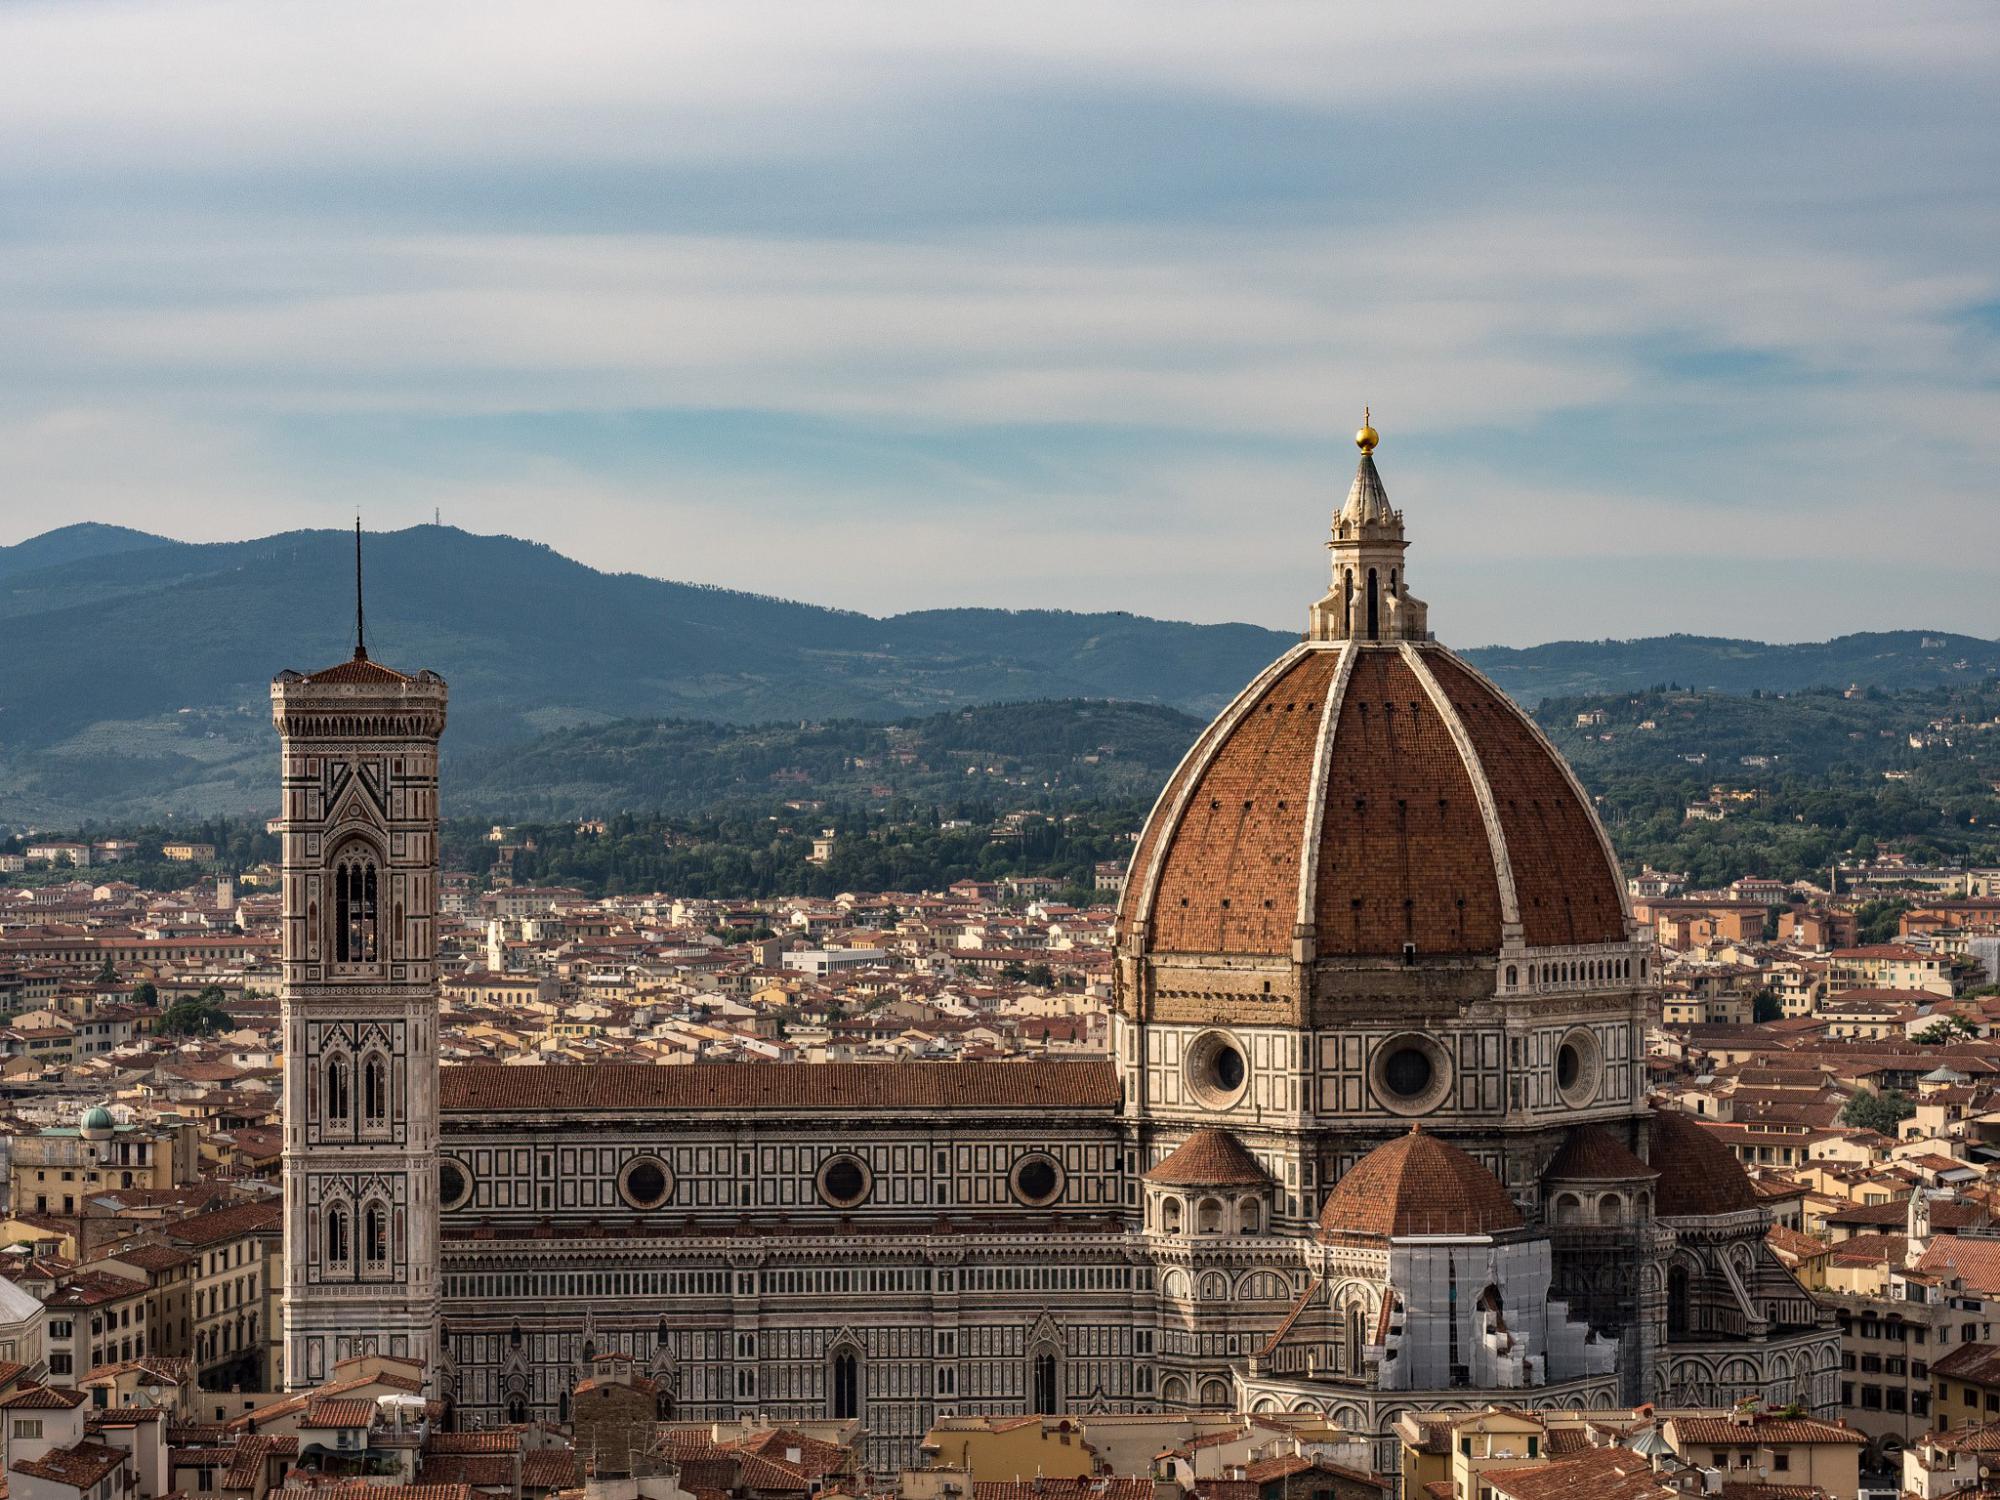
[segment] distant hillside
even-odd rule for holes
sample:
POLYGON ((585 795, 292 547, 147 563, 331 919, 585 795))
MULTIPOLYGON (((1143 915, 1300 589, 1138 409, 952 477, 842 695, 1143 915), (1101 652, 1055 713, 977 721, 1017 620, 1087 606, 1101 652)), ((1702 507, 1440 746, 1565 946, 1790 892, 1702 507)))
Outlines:
POLYGON ((963 799, 1052 807, 1083 799, 1152 798, 1204 722, 1168 707, 1130 703, 1063 701, 986 706, 885 725, 850 719, 810 725, 726 726, 697 721, 629 721, 550 734, 527 745, 459 756, 444 785, 444 799, 457 815, 488 813, 515 818, 599 816, 624 811, 688 814, 740 802, 765 807, 789 800, 876 804, 892 800, 947 807, 963 799))
POLYGON ((52 530, 12 546, 0 546, 0 577, 121 552, 179 544, 131 528, 96 523, 81 523, 52 530))
POLYGON ((1531 705, 1549 697, 1637 690, 1666 685, 1728 693, 1791 692, 1818 687, 1922 687, 1971 683, 2000 673, 2000 642, 1941 632, 1901 631, 1851 634, 1822 643, 1782 644, 1679 634, 1631 641, 1555 642, 1529 648, 1481 647, 1463 653, 1518 700, 1531 705))
POLYGON ((1994 865, 2000 856, 2000 685, 1990 680, 1956 687, 1865 691, 1851 698, 1825 688, 1779 697, 1672 691, 1548 699, 1537 715, 1591 792, 1626 863, 1689 872, 1697 885, 1716 886, 1745 873, 1790 877, 1822 875, 1833 860, 1897 850, 1918 861, 1994 865), (1699 805, 1718 822, 1689 817, 1688 808, 1699 805))
MULTIPOLYGON (((490 753, 557 731, 643 718, 735 724, 903 720, 976 704, 1038 700, 1124 700, 1210 716, 1296 635, 1245 624, 1193 625, 1115 613, 965 609, 876 617, 686 583, 596 572, 533 542, 426 526, 367 538, 371 647, 391 664, 437 669, 453 688, 447 765, 466 757, 466 785, 532 794, 527 776, 508 784, 490 753)), ((351 537, 339 531, 303 531, 236 543, 193 545, 86 523, 0 550, 0 824, 263 811, 275 803, 268 681, 282 667, 309 669, 342 659, 350 647, 351 537)), ((1670 683, 1740 691, 1850 682, 1916 684, 1962 681, 2000 670, 2000 648, 1987 641, 1907 632, 1791 647, 1690 637, 1472 650, 1466 654, 1520 699, 1670 683)), ((554 783, 612 789, 628 783, 593 768, 588 783, 545 761, 554 783)))

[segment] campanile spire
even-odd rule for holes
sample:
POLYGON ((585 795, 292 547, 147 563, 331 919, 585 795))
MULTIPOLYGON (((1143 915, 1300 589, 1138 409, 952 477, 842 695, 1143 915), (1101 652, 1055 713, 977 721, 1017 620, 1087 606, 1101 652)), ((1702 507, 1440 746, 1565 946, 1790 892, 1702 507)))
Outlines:
POLYGON ((368 654, 365 643, 365 626, 363 594, 361 517, 357 514, 355 525, 355 594, 356 632, 354 660, 368 660, 368 654))

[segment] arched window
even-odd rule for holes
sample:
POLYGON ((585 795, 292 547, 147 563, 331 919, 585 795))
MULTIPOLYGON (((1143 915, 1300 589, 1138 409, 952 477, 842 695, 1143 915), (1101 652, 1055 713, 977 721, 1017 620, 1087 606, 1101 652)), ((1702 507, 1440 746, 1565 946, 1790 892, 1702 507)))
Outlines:
POLYGON ((338 1265, 348 1262, 350 1251, 350 1236, 347 1211, 343 1206, 336 1204, 328 1208, 325 1220, 325 1242, 327 1263, 338 1265))
POLYGON ((1197 1216, 1196 1231, 1202 1234, 1217 1234, 1222 1232, 1222 1204, 1214 1198, 1205 1198, 1200 1201, 1196 1212, 1197 1216))
POLYGON ((527 1402, 524 1396, 516 1394, 507 1398, 507 1423, 515 1425, 525 1425, 529 1419, 527 1402))
POLYGON ((523 1339, 522 1329, 517 1321, 510 1327, 508 1342, 510 1348, 518 1349, 522 1347, 523 1339))
POLYGON ((558 1422, 566 1425, 570 1419, 570 1396, 567 1390, 558 1393, 558 1422))
POLYGON ((1230 1411, 1233 1405, 1228 1382, 1220 1379, 1211 1379, 1203 1382, 1201 1389, 1201 1405, 1205 1410, 1216 1411, 1230 1411))
POLYGON ((850 1347, 844 1347, 836 1352, 832 1365, 832 1394, 831 1415, 837 1419, 857 1418, 860 1414, 860 1362, 856 1351, 850 1347))
POLYGON ((1555 1204, 1555 1222, 1560 1225, 1576 1224, 1581 1220, 1581 1200, 1576 1194, 1565 1192, 1557 1197, 1555 1204))
POLYGON ((1349 1306, 1346 1313, 1344 1331, 1344 1373, 1353 1376, 1363 1375, 1363 1353, 1365 1338, 1365 1312, 1362 1304, 1356 1303, 1349 1306))
POLYGON ((1239 1231, 1244 1234, 1257 1234, 1262 1232, 1262 1203, 1255 1197, 1246 1197, 1239 1202, 1239 1231))
POLYGON ((1162 1207, 1162 1229, 1165 1234, 1176 1235, 1182 1233, 1183 1210, 1182 1201, 1177 1197, 1169 1197, 1164 1200, 1162 1207))
POLYGON ((337 963, 375 963, 378 955, 378 877, 374 861, 360 849, 341 855, 335 869, 335 955, 337 963))
POLYGON ((325 1066, 325 1117, 330 1123, 348 1120, 351 1111, 350 1084, 347 1060, 336 1054, 328 1059, 325 1066))
POLYGON ((1031 1357, 1032 1412, 1044 1415, 1059 1413, 1060 1409, 1059 1368, 1055 1351, 1042 1345, 1031 1357))
POLYGON ((1388 592, 1393 597, 1398 596, 1399 587, 1398 580, 1398 569, 1393 568, 1390 570, 1388 592))
POLYGON ((1683 1338, 1690 1332, 1690 1274, 1686 1264, 1677 1264, 1670 1267, 1668 1275, 1667 1300, 1669 1338, 1683 1338))
POLYGON ((1367 635, 1370 640, 1379 639, 1379 606, 1377 569, 1369 568, 1367 578, 1367 635))
POLYGON ((379 1125, 386 1121, 388 1112, 387 1093, 387 1062, 378 1054, 371 1054, 364 1063, 362 1071, 362 1096, 365 1123, 379 1125))
POLYGON ((1353 603, 1354 581, 1352 568, 1343 570, 1342 602, 1343 618, 1351 634, 1353 627, 1353 603))
POLYGON ((369 1268, 378 1270, 386 1267, 388 1262, 388 1214, 386 1208, 379 1203, 371 1203, 364 1212, 364 1237, 366 1261, 369 1268))
POLYGON ((1623 1221, 1624 1201, 1620 1195, 1615 1193, 1607 1193, 1599 1200, 1599 1222, 1605 1225, 1616 1225, 1623 1221))

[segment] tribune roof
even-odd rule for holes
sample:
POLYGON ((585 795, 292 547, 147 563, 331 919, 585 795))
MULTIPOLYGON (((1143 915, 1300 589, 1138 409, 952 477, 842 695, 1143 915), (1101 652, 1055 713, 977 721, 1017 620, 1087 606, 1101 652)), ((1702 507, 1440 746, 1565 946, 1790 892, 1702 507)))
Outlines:
POLYGON ((750 1062, 661 1066, 642 1064, 553 1065, 522 1067, 488 1064, 448 1066, 441 1073, 442 1110, 459 1113, 669 1110, 980 1110, 1117 1109, 1121 1096, 1112 1063, 1077 1060, 1026 1060, 1022 1061, 791 1064, 750 1062))

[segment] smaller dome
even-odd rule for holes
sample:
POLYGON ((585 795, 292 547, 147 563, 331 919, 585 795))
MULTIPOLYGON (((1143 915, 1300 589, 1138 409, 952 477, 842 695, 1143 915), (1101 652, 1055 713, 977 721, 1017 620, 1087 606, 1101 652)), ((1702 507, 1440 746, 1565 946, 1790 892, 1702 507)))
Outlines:
POLYGON ((80 1120, 80 1133, 87 1139, 97 1140, 108 1138, 115 1132, 115 1121, 109 1110, 102 1105, 95 1105, 85 1111, 80 1120))
POLYGON ((1465 1151, 1417 1127, 1368 1153, 1341 1177, 1325 1201, 1318 1224, 1324 1237, 1358 1236, 1378 1239, 1423 1235, 1486 1235, 1521 1229, 1526 1221, 1502 1184, 1465 1151))
POLYGON ((1571 1130, 1543 1174, 1544 1180, 1577 1182, 1638 1181, 1661 1176, 1659 1170, 1638 1158, 1604 1126, 1587 1124, 1571 1130))
POLYGON ((1654 1209, 1658 1217, 1700 1217, 1740 1212, 1759 1207, 1758 1197, 1738 1159, 1719 1138, 1681 1111, 1657 1108, 1651 1120, 1650 1162, 1662 1174, 1654 1209))
POLYGON ((1144 1174, 1144 1181, 1167 1186, 1247 1186, 1266 1187, 1272 1184, 1269 1175, 1234 1135, 1218 1128, 1199 1129, 1158 1164, 1144 1174))

